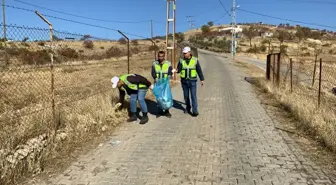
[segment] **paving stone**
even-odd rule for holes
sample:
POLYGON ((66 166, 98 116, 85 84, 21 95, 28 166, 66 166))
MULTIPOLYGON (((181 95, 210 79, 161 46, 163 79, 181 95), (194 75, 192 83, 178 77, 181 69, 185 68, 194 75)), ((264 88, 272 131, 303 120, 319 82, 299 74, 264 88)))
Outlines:
MULTIPOLYGON (((99 184, 165 184, 188 184, 205 185, 228 184, 249 184, 253 185, 266 184, 270 185, 285 184, 331 184, 336 181, 335 175, 324 170, 305 158, 300 150, 287 134, 274 128, 275 121, 268 116, 253 92, 251 85, 244 80, 245 75, 233 66, 231 60, 200 52, 200 61, 206 78, 204 87, 199 86, 197 92, 200 115, 195 118, 183 113, 183 110, 172 108, 171 112, 173 116, 171 119, 150 115, 150 121, 145 125, 129 124, 125 123, 110 140, 121 140, 120 145, 113 147, 109 144, 105 144, 86 155, 82 156, 62 174, 50 180, 54 184, 72 184, 83 183, 92 185, 99 184), (78 168, 79 163, 83 168, 78 168), (92 172, 96 169, 96 174, 92 172)), ((180 85, 172 89, 174 99, 183 102, 182 90, 180 85)), ((38 184, 50 184, 42 181, 38 184)))

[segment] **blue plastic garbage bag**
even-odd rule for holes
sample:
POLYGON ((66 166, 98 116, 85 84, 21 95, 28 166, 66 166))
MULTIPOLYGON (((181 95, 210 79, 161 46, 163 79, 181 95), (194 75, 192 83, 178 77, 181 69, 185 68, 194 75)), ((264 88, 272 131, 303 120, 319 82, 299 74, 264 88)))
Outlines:
POLYGON ((166 110, 172 107, 173 105, 173 100, 171 91, 169 78, 161 78, 163 79, 158 79, 155 84, 153 89, 153 93, 156 98, 157 102, 161 109, 166 110))

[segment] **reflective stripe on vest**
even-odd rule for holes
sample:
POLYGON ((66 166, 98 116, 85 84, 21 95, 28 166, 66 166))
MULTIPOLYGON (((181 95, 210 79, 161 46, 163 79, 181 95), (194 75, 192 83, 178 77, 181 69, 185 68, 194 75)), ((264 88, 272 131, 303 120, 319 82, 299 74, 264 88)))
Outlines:
MULTIPOLYGON (((122 75, 120 78, 120 80, 121 80, 125 83, 127 87, 133 90, 138 90, 138 86, 137 84, 133 84, 128 81, 127 78, 127 77, 132 76, 136 76, 133 74, 124 74, 126 75, 122 75)), ((139 84, 139 88, 146 88, 146 85, 142 84, 139 84)), ((123 88, 121 89, 125 91, 125 89, 123 88)))
POLYGON ((155 68, 156 78, 158 79, 163 78, 167 78, 168 76, 169 66, 170 68, 171 64, 169 61, 164 61, 164 62, 161 67, 160 63, 158 61, 154 61, 156 62, 153 62, 154 70, 155 68))
POLYGON ((190 59, 189 66, 183 58, 181 61, 180 61, 182 65, 182 70, 180 76, 183 79, 197 80, 197 73, 196 68, 197 62, 197 58, 193 57, 190 59))

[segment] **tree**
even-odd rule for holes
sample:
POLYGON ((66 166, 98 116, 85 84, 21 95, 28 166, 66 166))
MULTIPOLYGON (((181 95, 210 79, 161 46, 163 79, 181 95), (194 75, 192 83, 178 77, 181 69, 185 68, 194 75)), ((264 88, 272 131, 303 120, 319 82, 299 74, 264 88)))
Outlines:
POLYGON ((257 37, 258 32, 256 28, 257 27, 251 26, 247 29, 248 28, 244 28, 242 32, 249 40, 250 42, 250 47, 252 47, 252 40, 256 35, 257 37))
POLYGON ((304 35, 304 38, 308 38, 311 37, 311 29, 306 27, 301 27, 301 29, 304 35))
POLYGON ((280 42, 280 47, 284 41, 289 39, 290 37, 290 36, 289 32, 282 30, 278 31, 277 30, 276 37, 280 42))
POLYGON ((301 28, 302 27, 297 27, 295 35, 298 39, 299 41, 299 43, 306 38, 305 35, 305 34, 301 28))
POLYGON ((210 32, 210 27, 207 25, 203 25, 201 28, 201 29, 203 33, 207 33, 210 32))
POLYGON ((311 32, 311 38, 316 39, 321 39, 321 34, 317 31, 313 31, 315 32, 311 32))
POLYGON ((83 41, 88 39, 92 37, 90 36, 92 35, 87 34, 83 35, 83 37, 79 40, 83 40, 83 41))
POLYGON ((214 22, 213 21, 209 21, 208 24, 211 28, 214 24, 214 22))

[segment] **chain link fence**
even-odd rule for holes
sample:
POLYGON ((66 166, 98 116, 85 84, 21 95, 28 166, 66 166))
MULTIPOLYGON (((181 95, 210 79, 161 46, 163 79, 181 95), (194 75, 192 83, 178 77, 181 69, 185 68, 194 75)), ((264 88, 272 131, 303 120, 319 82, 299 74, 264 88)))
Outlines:
MULTIPOLYGON (((70 143, 78 143, 90 138, 84 133, 99 133, 107 127, 111 127, 124 119, 121 113, 115 113, 113 106, 118 97, 118 92, 111 89, 110 79, 115 75, 120 75, 128 73, 135 73, 145 76, 152 82, 151 71, 152 62, 156 59, 157 52, 161 50, 165 51, 165 41, 160 39, 153 40, 149 39, 129 40, 123 38, 116 40, 95 37, 91 35, 84 35, 45 29, 12 25, 6 25, 6 35, 8 39, 4 39, 4 26, 0 24, 0 85, 0 124, 2 128, 0 132, 0 164, 1 178, 0 183, 7 183, 15 176, 20 176, 20 172, 12 169, 22 169, 22 165, 32 164, 36 162, 27 161, 23 164, 22 159, 30 155, 36 156, 36 147, 41 145, 32 145, 22 153, 19 148, 25 147, 30 140, 44 135, 43 140, 47 139, 50 142, 63 142, 50 150, 58 151, 69 148, 70 143), (7 160, 10 155, 11 160, 7 160)), ((175 57, 176 62, 178 62, 182 48, 178 48, 175 57)), ((166 53, 167 59, 173 60, 167 56, 172 57, 171 53, 166 53)))
POLYGON ((336 101, 336 63, 331 61, 325 61, 323 58, 315 57, 315 60, 301 58, 294 56, 290 56, 278 53, 268 55, 266 77, 271 85, 273 86, 277 96, 281 97, 281 102, 289 110, 290 110, 295 117, 300 118, 301 122, 296 126, 309 128, 309 132, 326 145, 334 149, 336 148, 336 140, 335 136, 336 132, 335 122, 336 108, 335 109, 336 101))
POLYGON ((331 106, 328 108, 333 109, 335 104, 336 94, 336 62, 327 61, 323 61, 323 58, 315 57, 315 60, 307 60, 293 56, 290 56, 278 53, 268 54, 267 63, 266 78, 279 88, 289 92, 296 94, 307 101, 312 101, 308 104, 320 107, 322 103, 325 106, 331 106))

